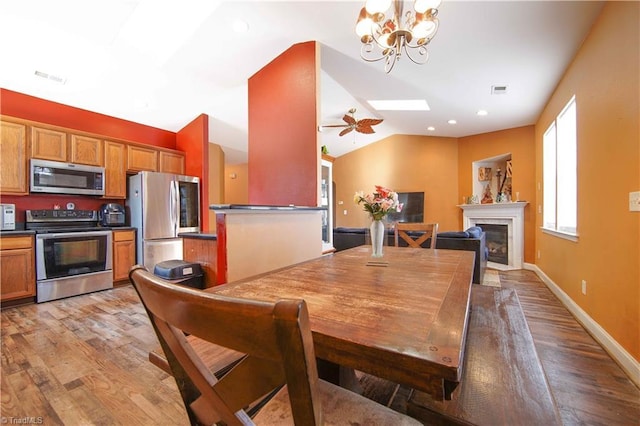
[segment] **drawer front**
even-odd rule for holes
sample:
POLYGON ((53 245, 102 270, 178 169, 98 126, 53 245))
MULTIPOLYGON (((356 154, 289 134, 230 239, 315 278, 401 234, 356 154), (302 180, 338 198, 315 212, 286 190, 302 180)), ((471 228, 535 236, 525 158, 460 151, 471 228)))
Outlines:
POLYGON ((114 231, 113 234, 113 240, 114 242, 123 241, 133 241, 135 238, 135 231, 133 230, 129 230, 125 231, 114 231))
POLYGON ((33 236, 18 236, 16 237, 4 237, 0 238, 0 250, 5 250, 29 248, 33 247, 33 236))

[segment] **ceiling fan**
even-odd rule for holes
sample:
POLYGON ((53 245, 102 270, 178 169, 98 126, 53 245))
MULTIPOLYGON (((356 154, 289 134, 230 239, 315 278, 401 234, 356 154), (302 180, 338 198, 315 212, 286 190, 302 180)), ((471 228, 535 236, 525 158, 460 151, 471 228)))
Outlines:
POLYGON ((339 134, 339 136, 343 136, 350 132, 354 130, 359 133, 370 134, 375 133, 372 126, 379 124, 384 120, 380 119, 365 118, 357 121, 354 117, 356 110, 355 108, 351 108, 348 112, 348 114, 343 115, 343 119, 346 124, 332 125, 327 125, 321 126, 320 130, 327 128, 344 128, 339 134))

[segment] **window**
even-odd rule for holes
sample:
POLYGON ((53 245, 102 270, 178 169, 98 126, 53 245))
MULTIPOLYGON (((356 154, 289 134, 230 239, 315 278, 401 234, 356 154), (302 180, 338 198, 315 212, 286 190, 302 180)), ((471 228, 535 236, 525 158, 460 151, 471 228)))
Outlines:
POLYGON ((576 106, 575 97, 573 97, 546 131, 543 137, 543 183, 544 187, 543 206, 543 228, 561 236, 577 237, 577 142, 576 119, 576 106))

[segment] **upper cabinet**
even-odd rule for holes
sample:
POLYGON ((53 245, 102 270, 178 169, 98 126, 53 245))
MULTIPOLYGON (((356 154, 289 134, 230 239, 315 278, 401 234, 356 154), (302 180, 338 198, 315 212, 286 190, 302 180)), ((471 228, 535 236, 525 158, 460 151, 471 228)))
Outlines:
POLYGON ((70 161, 71 163, 98 166, 103 166, 104 162, 103 159, 102 140, 97 138, 72 134, 71 133, 70 142, 71 152, 70 161))
POLYGON ((126 159, 126 145, 118 142, 108 141, 104 141, 105 175, 105 198, 126 198, 126 159))
POLYGON ((104 167, 105 171, 105 198, 116 199, 126 199, 126 191, 127 173, 136 173, 140 171, 156 171, 177 174, 184 174, 186 169, 184 152, 124 141, 108 140, 103 136, 7 116, 0 116, 1 137, 0 142, 0 194, 29 195, 28 171, 30 158, 104 167))
POLYGON ((48 160, 66 162, 67 160, 67 133, 51 129, 32 126, 31 129, 31 157, 48 160))
POLYGON ((2 120, 0 120, 0 159, 2 162, 0 169, 0 193, 5 194, 24 195, 28 193, 28 188, 27 169, 28 165, 27 152, 27 141, 26 137, 27 133, 26 125, 2 120))
POLYGON ((148 171, 158 171, 158 150, 151 148, 133 145, 127 145, 127 170, 131 172, 148 171))
POLYGON ((175 152, 160 151, 160 171, 168 173, 183 174, 185 173, 185 158, 184 154, 175 152))

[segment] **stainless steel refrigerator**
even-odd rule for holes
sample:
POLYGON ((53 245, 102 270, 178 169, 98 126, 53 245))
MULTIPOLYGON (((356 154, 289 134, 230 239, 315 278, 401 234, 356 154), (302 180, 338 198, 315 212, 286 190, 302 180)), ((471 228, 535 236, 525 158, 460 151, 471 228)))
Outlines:
POLYGON ((129 178, 129 190, 128 203, 131 215, 131 226, 137 228, 137 263, 144 264, 152 273, 156 264, 166 260, 183 259, 182 239, 177 237, 179 233, 200 231, 200 182, 198 177, 185 176, 166 173, 150 172, 141 172, 129 178))

